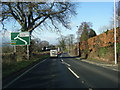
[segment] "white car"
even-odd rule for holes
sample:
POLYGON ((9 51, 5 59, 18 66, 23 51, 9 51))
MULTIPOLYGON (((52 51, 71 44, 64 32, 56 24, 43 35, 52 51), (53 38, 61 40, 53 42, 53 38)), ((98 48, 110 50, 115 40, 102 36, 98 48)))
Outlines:
POLYGON ((57 50, 50 50, 50 57, 58 57, 57 50))

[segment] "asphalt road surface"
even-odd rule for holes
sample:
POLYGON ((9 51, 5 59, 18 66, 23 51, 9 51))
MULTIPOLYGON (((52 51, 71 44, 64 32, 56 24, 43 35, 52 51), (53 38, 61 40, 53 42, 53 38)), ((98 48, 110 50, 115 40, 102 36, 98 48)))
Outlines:
POLYGON ((9 84, 3 86, 5 87, 2 88, 90 88, 88 89, 97 88, 118 88, 119 85, 118 80, 119 82, 118 76, 118 72, 109 69, 94 65, 89 63, 83 62, 74 58, 75 57, 70 57, 66 54, 65 53, 60 56, 61 57, 55 58, 49 58, 39 63, 35 66, 30 69, 24 73, 12 80, 9 84))

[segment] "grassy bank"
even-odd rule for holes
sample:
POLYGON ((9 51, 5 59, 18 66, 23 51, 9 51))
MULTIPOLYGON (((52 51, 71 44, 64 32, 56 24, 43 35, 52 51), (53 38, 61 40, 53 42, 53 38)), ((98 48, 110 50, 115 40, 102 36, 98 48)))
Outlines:
POLYGON ((32 60, 28 60, 24 61, 26 60, 22 61, 9 64, 5 63, 2 64, 2 77, 4 78, 8 76, 21 70, 27 67, 28 67, 28 66, 43 60, 46 58, 50 57, 49 56, 48 54, 44 55, 43 55, 36 59, 37 58, 30 59, 32 60))
POLYGON ((116 49, 117 47, 117 53, 120 53, 120 43, 117 43, 116 47, 117 45, 116 49))

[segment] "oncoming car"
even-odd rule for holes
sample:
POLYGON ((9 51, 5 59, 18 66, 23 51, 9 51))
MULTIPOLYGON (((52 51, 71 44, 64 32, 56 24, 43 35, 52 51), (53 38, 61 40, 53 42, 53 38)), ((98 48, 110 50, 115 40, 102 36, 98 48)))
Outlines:
POLYGON ((50 57, 58 57, 57 50, 50 50, 50 57))

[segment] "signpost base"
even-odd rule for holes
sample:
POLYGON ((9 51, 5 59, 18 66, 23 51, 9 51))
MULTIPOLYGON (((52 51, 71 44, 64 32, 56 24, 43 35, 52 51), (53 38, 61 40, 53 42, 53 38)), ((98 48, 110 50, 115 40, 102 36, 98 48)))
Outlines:
POLYGON ((29 60, 29 45, 27 45, 27 60, 29 60))

